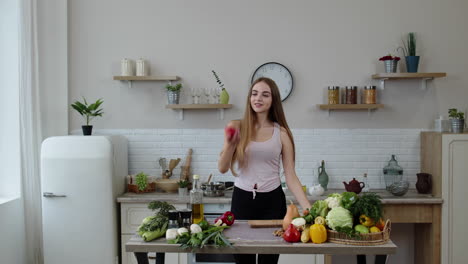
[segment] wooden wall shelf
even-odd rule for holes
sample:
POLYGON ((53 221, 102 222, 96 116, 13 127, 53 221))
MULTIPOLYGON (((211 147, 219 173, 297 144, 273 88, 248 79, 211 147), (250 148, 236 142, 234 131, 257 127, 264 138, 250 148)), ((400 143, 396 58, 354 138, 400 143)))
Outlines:
POLYGON ((132 88, 132 81, 168 81, 171 85, 171 81, 175 81, 179 80, 179 77, 177 76, 114 76, 112 80, 127 81, 129 85, 129 88, 132 88))
POLYGON ((421 81, 421 88, 422 90, 426 90, 427 86, 427 81, 436 78, 446 77, 446 73, 442 72, 437 72, 435 73, 381 73, 372 75, 373 80, 374 79, 379 79, 381 84, 380 85, 381 89, 385 89, 385 81, 388 80, 414 79, 420 79, 421 81))
POLYGON ((365 110, 382 108, 385 106, 382 104, 322 104, 317 106, 322 110, 365 110))
POLYGON ((384 104, 318 104, 320 105, 316 105, 322 110, 327 110, 328 112, 328 116, 330 115, 330 111, 333 110, 367 110, 368 112, 369 117, 370 115, 371 110, 379 109, 380 108, 384 108, 384 104))
POLYGON ((225 109, 232 108, 232 104, 169 104, 165 106, 167 107, 165 108, 172 109, 225 109))
POLYGON ((179 120, 183 120, 184 119, 183 114, 184 110, 202 110, 213 109, 217 109, 219 110, 220 118, 222 121, 224 118, 224 109, 227 109, 232 108, 233 104, 169 104, 165 106, 168 109, 179 110, 179 120))

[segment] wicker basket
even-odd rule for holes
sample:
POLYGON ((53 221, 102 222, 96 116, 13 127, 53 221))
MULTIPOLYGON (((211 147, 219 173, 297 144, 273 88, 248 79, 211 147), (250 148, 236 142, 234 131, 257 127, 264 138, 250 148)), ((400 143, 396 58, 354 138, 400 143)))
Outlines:
POLYGON ((390 237, 391 225, 390 220, 387 220, 384 227, 383 231, 376 233, 361 234, 359 238, 352 238, 345 234, 341 233, 331 230, 327 230, 327 235, 328 241, 333 243, 350 245, 367 246, 381 245, 387 243, 390 237))
POLYGON ((147 186, 143 191, 139 190, 138 186, 134 184, 127 184, 127 186, 128 192, 139 193, 145 193, 154 192, 156 189, 156 184, 155 182, 151 182, 150 184, 149 182, 147 186))

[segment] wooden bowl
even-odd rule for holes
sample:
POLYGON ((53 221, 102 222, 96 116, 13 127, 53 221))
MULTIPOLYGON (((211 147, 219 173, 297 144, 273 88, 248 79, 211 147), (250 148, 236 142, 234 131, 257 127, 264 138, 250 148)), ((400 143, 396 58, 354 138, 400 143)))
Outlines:
POLYGON ((156 182, 156 188, 169 193, 174 193, 178 192, 178 188, 179 188, 178 184, 178 180, 172 179, 156 179, 155 184, 156 182))

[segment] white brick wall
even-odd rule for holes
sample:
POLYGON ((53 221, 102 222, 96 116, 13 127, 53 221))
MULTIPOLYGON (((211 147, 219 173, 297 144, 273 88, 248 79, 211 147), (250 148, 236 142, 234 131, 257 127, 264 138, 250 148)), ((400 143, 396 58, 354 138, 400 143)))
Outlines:
MULTIPOLYGON (((317 182, 317 169, 321 160, 326 160, 326 170, 330 179, 329 188, 344 188, 342 181, 349 181, 354 177, 361 181, 364 173, 368 174, 369 183, 371 188, 385 188, 382 172, 383 167, 386 166, 392 154, 396 155, 397 160, 404 171, 404 177, 410 181, 410 188, 415 188, 416 176, 420 168, 420 145, 419 136, 422 129, 292 129, 296 146, 296 171, 303 184, 308 186, 317 182)), ((201 175, 205 180, 211 172, 215 180, 224 181, 234 180, 230 173, 223 175, 217 171, 217 161, 223 142, 223 129, 218 129, 107 129, 93 131, 97 135, 115 134, 124 135, 129 139, 129 173, 134 174, 142 171, 151 175, 159 176, 162 172, 158 162, 160 157, 165 157, 168 163, 170 159, 181 158, 183 164, 188 148, 193 148, 192 173, 201 175)), ((180 164, 174 171, 176 178, 180 173, 180 164)), ((78 130, 72 134, 82 134, 78 130)))

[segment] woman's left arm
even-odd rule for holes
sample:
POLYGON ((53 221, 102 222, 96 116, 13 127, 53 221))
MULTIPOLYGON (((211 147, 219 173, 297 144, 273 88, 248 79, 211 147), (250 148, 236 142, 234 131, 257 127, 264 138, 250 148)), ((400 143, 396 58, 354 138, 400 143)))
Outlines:
POLYGON ((311 206, 303 190, 302 185, 296 174, 295 170, 295 166, 293 145, 291 140, 286 131, 282 127, 281 130, 282 155, 283 168, 285 173, 286 183, 288 187, 294 195, 297 200, 302 208, 302 210, 310 209, 311 206))

